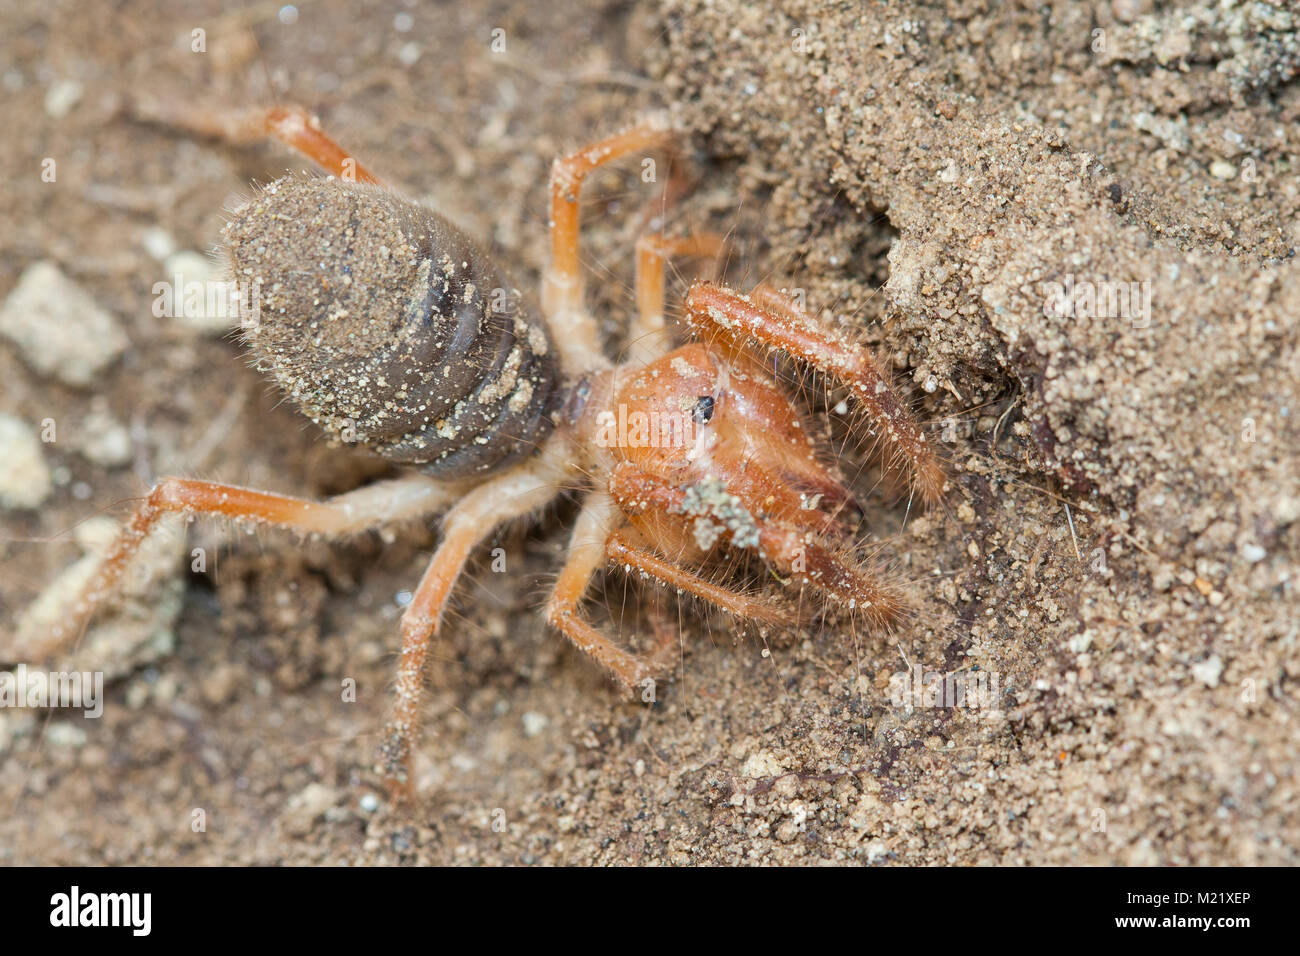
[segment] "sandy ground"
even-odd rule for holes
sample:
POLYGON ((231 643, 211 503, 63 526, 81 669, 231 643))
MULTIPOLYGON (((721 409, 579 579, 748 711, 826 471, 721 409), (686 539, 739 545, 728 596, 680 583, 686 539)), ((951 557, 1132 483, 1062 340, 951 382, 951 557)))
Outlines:
MULTIPOLYGON (((919 516, 888 495, 871 496, 863 531, 914 589, 919 612, 892 636, 835 621, 764 641, 611 575, 596 602, 633 630, 646 603, 666 599, 682 624, 684 658, 654 706, 620 701, 597 671, 540 626, 536 606, 562 552, 572 504, 560 504, 539 527, 499 534, 508 570, 474 569, 432 667, 417 809, 390 811, 371 771, 396 649, 396 617, 437 536, 423 527, 335 546, 197 524, 154 565, 159 580, 137 584, 134 612, 66 661, 111 673, 101 719, 0 710, 0 862, 1161 864, 1294 863, 1298 854, 1296 553, 1300 547, 1296 234, 1300 226, 1299 22, 1277 3, 846 4, 671 0, 660 5, 304 3, 285 24, 275 3, 223 14, 211 5, 130 3, 115 12, 22 2, 6 8, 0 39, 3 199, 0 203, 1 413, 0 627, 8 664, 25 609, 82 554, 70 529, 93 515, 121 518, 157 475, 179 473, 316 496, 352 489, 385 467, 325 441, 263 384, 221 334, 153 314, 153 285, 215 244, 225 209, 257 181, 303 166, 278 146, 230 148, 130 118, 142 98, 210 109, 296 99, 389 180, 441 209, 498 253, 522 284, 534 283, 544 254, 544 183, 552 156, 666 105, 686 130, 696 190, 673 210, 669 225, 734 231, 733 281, 767 277, 803 291, 810 309, 861 334, 890 360, 953 477, 947 508, 919 516), (988 679, 980 708, 898 698, 898 678, 911 670, 988 679), (23 340, 22 318, 44 304, 85 333, 23 340), (176 573, 196 547, 212 557, 201 572, 176 573)), ((631 248, 650 192, 632 169, 599 178, 584 210, 592 285, 612 342, 630 306, 631 248)))

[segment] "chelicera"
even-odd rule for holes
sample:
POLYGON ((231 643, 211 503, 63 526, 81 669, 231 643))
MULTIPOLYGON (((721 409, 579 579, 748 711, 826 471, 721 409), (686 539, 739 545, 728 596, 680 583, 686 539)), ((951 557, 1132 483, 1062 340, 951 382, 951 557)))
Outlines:
POLYGON ((232 278, 258 291, 244 323, 246 343, 264 372, 320 427, 407 467, 406 474, 319 502, 204 481, 167 477, 156 484, 119 537, 67 619, 42 650, 47 655, 73 640, 97 609, 113 596, 129 561, 161 517, 170 513, 215 515, 332 537, 441 513, 443 536, 400 622, 401 650, 392 716, 383 739, 380 768, 398 797, 411 792, 410 755, 418 736, 425 656, 469 555, 502 523, 533 514, 566 490, 583 496, 564 561, 546 604, 547 621, 630 691, 662 671, 664 655, 637 656, 587 618, 582 603, 593 578, 609 562, 722 608, 739 619, 783 626, 794 621, 788 591, 811 593, 860 614, 873 626, 887 626, 907 605, 897 580, 866 563, 855 550, 853 498, 835 463, 771 368, 770 353, 778 352, 823 373, 861 404, 890 462, 907 474, 913 495, 926 505, 940 501, 946 478, 920 426, 867 349, 816 320, 777 290, 761 284, 746 295, 712 282, 694 282, 685 298, 681 345, 665 320, 664 265, 668 256, 710 256, 722 249, 721 237, 646 235, 637 244, 636 307, 618 363, 607 359, 585 299, 579 256, 579 193, 585 176, 604 164, 672 144, 671 126, 658 116, 555 161, 550 181, 550 262, 543 275, 539 310, 520 297, 496 294, 511 287, 495 264, 450 222, 380 184, 300 110, 277 108, 201 130, 232 138, 272 135, 313 159, 332 176, 274 181, 233 213, 222 235, 232 278), (724 574, 737 557, 765 566, 778 584, 766 591, 738 586, 724 574))

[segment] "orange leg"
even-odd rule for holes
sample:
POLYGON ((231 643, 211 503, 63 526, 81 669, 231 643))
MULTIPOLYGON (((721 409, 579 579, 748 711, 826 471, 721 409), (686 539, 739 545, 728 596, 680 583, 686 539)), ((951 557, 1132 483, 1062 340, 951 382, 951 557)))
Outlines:
POLYGON ((566 560, 548 602, 547 619, 579 649, 602 665, 627 692, 636 693, 646 680, 653 679, 656 670, 654 663, 623 650, 581 615, 580 604, 592 578, 605 561, 606 542, 622 518, 612 499, 603 492, 592 492, 586 499, 573 530, 566 560))
POLYGON ((894 456, 889 464, 905 468, 913 490, 927 505, 941 501, 946 478, 930 444, 908 408, 897 395, 867 349, 822 326, 775 290, 760 288, 747 297, 721 286, 701 282, 693 284, 685 301, 689 322, 740 348, 747 339, 794 356, 846 384, 872 417, 894 456))
MULTIPOLYGON (((213 515, 271 524, 309 534, 340 536, 395 521, 429 514, 460 498, 447 514, 445 535, 400 623, 403 643, 397 683, 397 702, 382 751, 383 766, 396 797, 409 793, 407 762, 417 734, 423 671, 430 636, 436 632, 450 592, 472 549, 500 523, 527 513, 551 500, 560 488, 555 468, 534 463, 492 478, 464 496, 463 484, 444 485, 419 475, 374 484, 322 503, 208 482, 169 478, 158 483, 108 553, 100 569, 82 595, 72 615, 85 623, 115 590, 131 558, 163 515, 170 513, 213 515)), ((45 644, 32 648, 29 657, 40 660, 59 649, 81 631, 79 627, 60 627, 45 644)))
POLYGON ((783 627, 791 626, 795 619, 792 613, 773 602, 718 586, 687 570, 654 554, 626 528, 614 533, 607 542, 606 553, 609 560, 630 570, 637 570, 683 592, 689 593, 713 604, 742 620, 756 620, 783 627))
POLYGON ((525 465, 484 482, 450 509, 444 523, 444 536, 400 622, 402 646, 395 692, 396 702, 381 748, 381 771, 387 779, 394 800, 409 798, 413 792, 408 760, 418 738, 424 669, 430 640, 437 633, 452 589, 471 553, 500 523, 526 514, 550 501, 560 490, 556 475, 547 471, 545 465, 525 465))
POLYGON ((97 610, 114 594, 131 559, 160 519, 170 513, 215 515, 270 524, 309 534, 341 536, 395 521, 427 514, 446 506, 454 497, 454 490, 419 475, 371 485, 323 503, 209 482, 166 477, 157 483, 107 553, 97 573, 86 586, 64 623, 56 626, 44 641, 23 650, 32 661, 45 659, 76 639, 97 610))
POLYGON ((570 365, 585 371, 607 365, 600 354, 595 324, 583 303, 583 282, 579 258, 579 200, 582 183, 588 174, 601 166, 637 152, 663 148, 671 139, 671 131, 665 119, 656 118, 555 160, 551 176, 551 219, 550 223, 551 259, 543 275, 542 307, 556 334, 556 339, 570 365))
POLYGON ((275 107, 229 112, 181 106, 164 101, 142 101, 132 104, 132 114, 140 120, 185 129, 199 136, 240 144, 268 137, 276 139, 315 162, 328 172, 345 180, 378 185, 381 181, 322 130, 318 118, 297 106, 275 107))
POLYGON ((665 353, 664 297, 665 283, 664 270, 666 258, 670 256, 719 257, 725 249, 725 238, 719 234, 704 232, 676 238, 666 238, 660 232, 642 235, 636 244, 636 283, 637 315, 631 326, 625 351, 627 362, 648 362, 665 353))
POLYGON ((817 589, 842 606, 862 613, 874 629, 886 629, 910 605, 899 587, 883 573, 862 568, 850 559, 838 555, 818 542, 809 540, 805 532, 782 526, 768 526, 760 530, 760 547, 767 562, 799 583, 817 589))

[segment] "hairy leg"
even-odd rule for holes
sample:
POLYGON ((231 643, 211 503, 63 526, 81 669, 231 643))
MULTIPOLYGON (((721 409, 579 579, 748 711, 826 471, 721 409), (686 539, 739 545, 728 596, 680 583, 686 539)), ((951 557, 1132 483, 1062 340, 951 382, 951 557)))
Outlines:
POLYGON ((791 626, 796 619, 793 613, 772 601, 719 586, 686 569, 653 553, 638 536, 626 528, 614 533, 607 542, 606 553, 609 560, 629 570, 636 570, 682 592, 688 593, 709 602, 742 620, 753 620, 784 627, 791 626))
POLYGON ((284 527, 303 533, 337 537, 437 511, 455 499, 458 489, 417 474, 364 487, 322 503, 218 483, 167 477, 156 484, 112 546, 62 624, 55 626, 46 640, 22 650, 32 661, 47 658, 77 638, 96 611, 114 594, 130 561, 162 516, 176 513, 220 516, 284 527))
POLYGON ((583 180, 594 169, 634 153, 662 148, 671 140, 671 130, 665 118, 657 117, 556 160, 552 169, 550 190, 551 216, 550 226, 551 258, 543 276, 542 309, 551 326, 569 372, 606 368, 608 364, 600 351, 595 320, 585 308, 579 253, 579 198, 583 180))
POLYGON ((633 693, 656 673, 652 662, 625 651, 583 617, 580 610, 581 601, 594 575, 606 561, 606 541, 623 519, 611 497, 603 491, 593 491, 587 496, 572 533, 566 560, 547 604, 547 619, 579 649, 603 665, 627 692, 633 693))
POLYGON ((932 448, 911 412, 894 391, 868 350, 837 332, 825 328, 774 289, 762 288, 747 296, 714 284, 700 282, 693 284, 685 301, 689 322, 705 333, 713 335, 741 348, 748 339, 796 357, 846 384, 872 417, 894 459, 886 463, 904 468, 910 479, 913 490, 927 505, 941 501, 946 478, 932 448))
POLYGON ((560 491, 560 476, 551 465, 534 461, 485 481, 450 508, 444 522, 444 535, 400 623, 402 646, 395 692, 396 703, 381 748, 381 771, 385 776, 394 799, 408 798, 414 790, 409 771, 409 758, 419 734, 424 667, 431 637, 437 633, 452 589, 473 549, 501 523, 527 514, 551 500, 560 491))
POLYGON ((665 279, 664 274, 665 260, 670 256, 719 257, 725 249, 725 238, 719 234, 704 232, 676 238, 667 238, 658 232, 641 236, 636 245, 636 287, 637 314, 630 326, 624 360, 630 363, 647 363, 667 352, 667 335, 664 318, 665 279))
POLYGON ((760 544, 765 560, 800 584, 816 589, 841 606, 863 614, 874 629, 888 628, 910 604, 895 580, 877 569, 864 568, 851 558, 839 554, 817 541, 809 539, 804 531, 780 526, 767 526, 760 530, 760 544))
POLYGON ((349 181, 378 184, 382 182, 354 157, 324 132, 317 117, 298 106, 283 106, 232 111, 221 111, 189 105, 183 106, 166 101, 142 100, 131 104, 131 116, 142 121, 180 128, 202 137, 222 140, 234 144, 242 144, 266 138, 276 139, 313 161, 332 174, 349 181))

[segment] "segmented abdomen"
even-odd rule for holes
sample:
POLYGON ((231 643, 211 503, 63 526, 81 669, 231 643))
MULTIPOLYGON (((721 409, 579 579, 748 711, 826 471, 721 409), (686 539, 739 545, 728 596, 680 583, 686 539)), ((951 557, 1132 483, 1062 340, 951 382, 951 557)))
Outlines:
POLYGON ((526 456, 551 429, 550 413, 558 391, 558 369, 544 324, 532 314, 486 255, 445 218, 380 188, 317 178, 279 180, 234 213, 224 232, 228 256, 246 308, 245 337, 260 363, 307 415, 340 440, 361 442, 390 460, 420 465, 439 478, 457 478, 494 470, 526 456))

